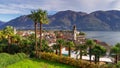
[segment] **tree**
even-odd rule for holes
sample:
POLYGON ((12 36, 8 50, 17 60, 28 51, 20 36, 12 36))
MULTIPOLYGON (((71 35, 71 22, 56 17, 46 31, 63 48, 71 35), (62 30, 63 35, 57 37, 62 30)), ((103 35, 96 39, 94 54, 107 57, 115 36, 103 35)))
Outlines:
POLYGON ((5 34, 4 36, 2 29, 0 32, 0 53, 3 52, 7 52, 6 47, 9 47, 6 45, 8 45, 7 42, 8 44, 8 40, 5 38, 5 34))
POLYGON ((38 17, 38 12, 34 10, 32 12, 31 10, 31 15, 27 16, 30 18, 34 21, 34 25, 35 29, 34 28, 35 36, 35 45, 36 57, 38 56, 37 49, 38 49, 37 42, 37 29, 38 17))
POLYGON ((0 42, 3 38, 3 34, 1 30, 0 33, 0 42))
POLYGON ((40 51, 42 47, 42 24, 48 24, 47 12, 43 10, 39 9, 37 11, 37 15, 38 21, 40 24, 40 51))
POLYGON ((22 51, 19 51, 27 54, 30 54, 32 52, 33 48, 31 44, 31 41, 29 39, 25 38, 21 40, 20 43, 20 47, 21 45, 20 50, 22 51))
POLYGON ((48 46, 48 42, 47 41, 43 39, 42 42, 42 46, 41 51, 44 52, 53 52, 53 50, 48 46))
POLYGON ((119 48, 118 60, 120 60, 120 43, 117 43, 115 46, 119 48))
POLYGON ((62 56, 62 47, 64 44, 64 40, 63 39, 59 39, 58 38, 57 43, 59 46, 59 55, 62 56))
POLYGON ((91 49, 91 53, 95 56, 95 65, 98 61, 99 63, 99 60, 100 56, 104 56, 106 53, 106 49, 103 47, 97 44, 91 49))
POLYGON ((117 43, 115 46, 119 48, 120 48, 120 43, 117 43))
POLYGON ((114 55, 115 57, 115 62, 116 64, 118 60, 118 56, 120 52, 119 53, 120 50, 117 46, 119 45, 117 44, 111 48, 111 55, 114 55))
POLYGON ((56 52, 55 52, 57 56, 58 54, 59 45, 57 44, 55 44, 51 47, 53 47, 53 50, 54 48, 56 52))
POLYGON ((9 50, 11 42, 11 37, 14 33, 13 27, 11 26, 7 26, 2 30, 4 31, 2 31, 5 36, 6 39, 7 37, 8 43, 8 53, 9 51, 9 50))
POLYGON ((16 35, 11 36, 11 43, 14 44, 15 44, 19 46, 19 44, 22 39, 23 38, 19 35, 15 34, 16 35))
POLYGON ((91 62, 91 58, 92 54, 91 56, 91 50, 92 48, 95 44, 93 40, 89 39, 86 41, 86 44, 89 48, 89 52, 90 64, 91 62))
POLYGON ((68 56, 71 57, 71 47, 75 46, 73 45, 75 44, 71 41, 67 41, 66 43, 66 47, 68 47, 68 56))
POLYGON ((86 53, 87 46, 82 44, 80 44, 76 46, 75 49, 76 53, 79 52, 80 58, 81 59, 82 59, 82 55, 86 53))

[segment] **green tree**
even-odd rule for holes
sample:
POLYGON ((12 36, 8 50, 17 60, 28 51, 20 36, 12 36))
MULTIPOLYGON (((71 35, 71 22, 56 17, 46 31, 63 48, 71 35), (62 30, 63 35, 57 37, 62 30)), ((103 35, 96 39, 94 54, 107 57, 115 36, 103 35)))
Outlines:
POLYGON ((40 24, 40 51, 42 47, 42 24, 48 24, 47 12, 43 10, 39 9, 37 11, 37 15, 38 21, 40 24))
POLYGON ((11 43, 14 44, 18 45, 18 47, 20 42, 23 38, 23 37, 17 34, 16 34, 12 36, 11 37, 11 43))
POLYGON ((58 46, 58 44, 54 44, 52 47, 55 51, 56 55, 58 55, 59 44, 58 46))
POLYGON ((71 57, 71 47, 75 46, 73 45, 75 44, 71 41, 67 41, 66 43, 66 47, 68 47, 68 56, 71 57))
POLYGON ((3 34, 1 30, 0 33, 0 42, 3 38, 3 34))
POLYGON ((21 52, 28 54, 30 54, 33 50, 33 46, 32 48, 31 41, 29 39, 25 38, 21 40, 20 45, 21 47, 20 48, 21 52))
MULTIPOLYGON (((35 41, 34 38, 35 40, 35 34, 33 34, 35 33, 31 34, 28 36, 26 38, 31 41, 31 45, 34 45, 33 46, 33 49, 35 50, 36 53, 36 48, 39 48, 38 46, 39 44, 39 39, 37 37, 35 41), (35 44, 36 45, 35 43, 37 40, 37 46, 38 47, 34 46, 35 44)), ((38 51, 37 50, 37 52, 38 52, 38 51)), ((37 58, 37 55, 36 56, 37 58)))
POLYGON ((117 62, 120 58, 120 43, 117 43, 116 45, 111 48, 111 53, 109 54, 113 55, 114 54, 116 60, 115 61, 116 64, 117 62))
POLYGON ((59 46, 59 55, 62 56, 62 47, 64 44, 64 40, 63 39, 59 39, 58 38, 57 43, 59 46))
POLYGON ((92 47, 96 44, 95 43, 93 40, 89 39, 86 41, 86 44, 89 48, 89 52, 90 64, 91 62, 91 55, 92 57, 91 51, 92 47))
POLYGON ((2 29, 0 32, 0 53, 3 52, 7 52, 6 48, 8 44, 7 45, 8 41, 6 37, 5 39, 5 34, 4 36, 2 29))
POLYGON ((5 42, 2 41, 2 43, 0 43, 0 53, 7 52, 6 49, 7 45, 6 47, 7 43, 6 45, 5 42))
POLYGON ((104 47, 97 44, 91 49, 91 53, 95 56, 95 63, 99 62, 100 56, 102 56, 106 55, 106 49, 104 47))
POLYGON ((8 42, 8 53, 9 51, 9 50, 11 42, 11 36, 14 35, 14 31, 12 26, 7 26, 3 29, 2 33, 3 32, 5 38, 7 38, 8 42))
POLYGON ((53 52, 52 47, 51 49, 49 45, 48 47, 48 42, 47 41, 43 39, 42 42, 42 46, 41 51, 44 52, 53 52))
POLYGON ((76 46, 75 49, 76 53, 78 53, 79 51, 80 59, 82 59, 82 55, 85 54, 86 54, 87 46, 82 44, 80 44, 76 46))
POLYGON ((30 18, 34 21, 34 25, 35 29, 34 28, 35 36, 35 45, 36 57, 38 56, 37 50, 38 51, 37 38, 37 29, 38 17, 38 11, 33 10, 32 12, 31 10, 31 15, 27 16, 30 18))
POLYGON ((120 43, 117 43, 115 46, 119 48, 119 51, 118 60, 120 60, 120 43))

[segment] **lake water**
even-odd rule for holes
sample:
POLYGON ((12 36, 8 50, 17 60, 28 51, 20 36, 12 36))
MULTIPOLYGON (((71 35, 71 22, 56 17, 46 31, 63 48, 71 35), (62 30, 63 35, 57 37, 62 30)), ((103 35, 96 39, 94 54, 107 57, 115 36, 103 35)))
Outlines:
POLYGON ((108 43, 110 45, 114 45, 119 42, 120 44, 120 32, 110 31, 82 31, 86 33, 86 38, 90 38, 95 39, 108 43))

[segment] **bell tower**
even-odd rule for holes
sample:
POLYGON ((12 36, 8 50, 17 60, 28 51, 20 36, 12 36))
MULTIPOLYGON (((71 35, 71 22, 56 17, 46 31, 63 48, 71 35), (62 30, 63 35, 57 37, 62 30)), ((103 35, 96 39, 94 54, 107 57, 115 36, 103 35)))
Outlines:
POLYGON ((14 34, 18 33, 16 31, 16 30, 15 26, 14 28, 13 26, 14 34))
POLYGON ((77 30, 76 29, 76 25, 74 25, 73 28, 73 41, 77 40, 76 39, 76 34, 77 30))

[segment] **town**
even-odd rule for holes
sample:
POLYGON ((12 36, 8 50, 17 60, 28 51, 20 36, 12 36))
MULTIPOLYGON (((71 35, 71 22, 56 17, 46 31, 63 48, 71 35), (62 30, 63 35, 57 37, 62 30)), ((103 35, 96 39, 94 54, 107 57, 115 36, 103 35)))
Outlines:
MULTIPOLYGON (((70 25, 70 21, 66 20, 65 21, 68 21, 69 29, 70 27, 73 29, 69 30, 64 30, 66 29, 58 30, 53 29, 51 30, 45 30, 43 27, 44 24, 48 24, 51 22, 49 21, 55 20, 55 18, 49 19, 46 11, 41 9, 37 9, 39 10, 35 10, 31 11, 31 14, 24 16, 22 16, 22 19, 17 19, 20 21, 22 20, 22 23, 26 24, 23 20, 24 18, 24 21, 29 20, 30 20, 29 23, 32 23, 32 26, 30 26, 31 30, 29 29, 22 30, 8 24, 9 25, 4 24, 0 26, 2 26, 0 32, 0 68, 18 68, 16 67, 25 68, 89 68, 119 68, 120 66, 120 43, 116 43, 115 45, 111 46, 106 43, 106 42, 98 40, 98 39, 89 38, 85 37, 89 34, 87 34, 83 31, 80 31, 78 27, 87 27, 88 30, 91 30, 89 26, 90 24, 82 26, 79 24, 70 25)), ((82 14, 79 12, 77 13, 69 10, 67 11, 63 11, 57 14, 55 15, 60 15, 61 18, 66 12, 72 14, 73 13, 80 15, 80 17, 78 16, 81 20, 82 15, 84 18, 84 14, 82 14)), ((92 25, 92 29, 97 30, 93 28, 98 28, 99 26, 98 24, 98 27, 94 27, 94 25, 96 22, 96 18, 94 24, 92 25)), ((93 21, 88 18, 87 18, 89 23, 91 23, 93 21)), ((64 22, 64 17, 58 24, 57 24, 58 26, 63 20, 64 22)), ((85 18, 85 20, 81 23, 87 23, 85 18)), ((105 29, 101 27, 100 30, 104 30, 105 29)), ((23 25, 26 26, 27 29, 29 25, 23 25)), ((12 22, 13 24, 17 24, 13 21, 12 22)), ((72 15, 76 17, 78 15, 72 15)), ((63 26, 59 28, 64 28, 64 26, 63 26)), ((74 21, 77 22, 82 22, 80 21, 74 21)), ((73 21, 75 20, 73 17, 73 21)), ((24 24, 19 23, 22 25, 24 24)), ((107 28, 106 28, 106 29, 110 30, 107 28)))
MULTIPOLYGON (((58 31, 60 30, 56 31, 58 30, 55 31, 51 30, 44 30, 42 33, 42 38, 47 41, 49 46, 51 47, 55 44, 56 44, 57 39, 60 39, 61 38, 67 41, 72 41, 76 44, 74 45, 80 45, 78 44, 84 45, 86 43, 87 37, 86 39, 86 34, 83 32, 77 31, 77 28, 74 24, 73 28, 74 29, 70 31, 69 29, 68 31, 66 30, 61 31, 63 30, 58 31)), ((114 58, 113 58, 109 56, 110 50, 110 45, 108 45, 108 44, 104 42, 100 42, 99 40, 93 39, 95 43, 100 45, 106 48, 107 50, 106 55, 105 56, 100 58, 100 62, 113 63, 115 62, 114 58)), ((20 35, 24 37, 31 36, 29 35, 34 34, 34 30, 16 30, 14 27, 14 33, 20 35)), ((77 54, 76 55, 74 49, 72 53, 71 52, 72 56, 70 57, 77 59, 75 58, 80 58, 79 53, 77 54)), ((67 56, 68 51, 68 50, 69 49, 64 46, 62 49, 62 54, 66 54, 67 56)), ((83 54, 82 59, 89 61, 90 59, 89 60, 89 55, 84 55, 83 54)), ((37 32, 37 38, 41 37, 39 36, 39 32, 37 32)), ((94 56, 92 56, 92 61, 94 61, 94 56)))

